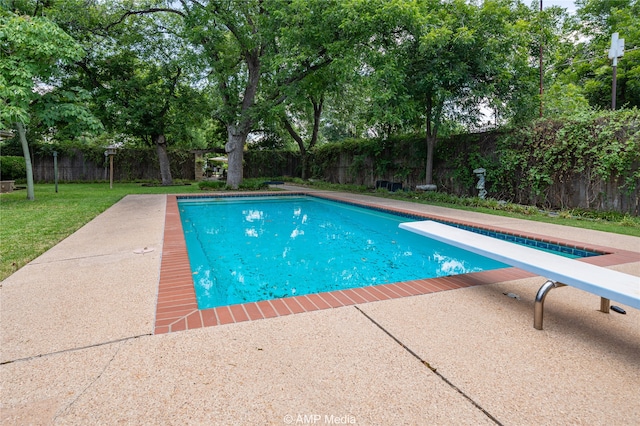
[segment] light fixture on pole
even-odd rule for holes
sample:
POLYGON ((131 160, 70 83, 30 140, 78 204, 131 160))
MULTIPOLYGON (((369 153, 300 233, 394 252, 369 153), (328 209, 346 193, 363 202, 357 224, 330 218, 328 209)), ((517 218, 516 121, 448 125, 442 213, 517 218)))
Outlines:
POLYGON ((611 46, 609 50, 608 58, 612 60, 613 75, 612 78, 612 110, 616 110, 616 99, 617 71, 617 64, 618 58, 621 58, 624 54, 624 39, 619 39, 619 33, 612 33, 611 46))

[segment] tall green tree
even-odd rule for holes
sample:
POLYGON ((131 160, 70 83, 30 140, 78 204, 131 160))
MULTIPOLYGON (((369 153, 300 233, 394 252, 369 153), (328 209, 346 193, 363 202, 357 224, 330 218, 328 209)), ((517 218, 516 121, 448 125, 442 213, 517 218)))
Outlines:
POLYGON ((173 182, 167 149, 172 135, 184 138, 190 134, 185 128, 196 129, 207 117, 210 106, 205 97, 192 83, 198 79, 191 72, 189 52, 181 35, 182 18, 177 14, 162 9, 154 13, 136 13, 122 12, 127 3, 95 4, 92 9, 70 14, 62 8, 57 10, 59 19, 73 31, 77 31, 78 36, 91 53, 75 64, 81 71, 76 78, 69 79, 68 84, 79 84, 91 91, 94 102, 94 110, 113 135, 128 135, 143 141, 156 148, 162 184, 170 186, 173 182))
POLYGON ((235 188, 241 183, 243 175, 243 153, 249 133, 254 130, 265 112, 282 103, 288 96, 286 88, 332 63, 359 34, 344 24, 349 18, 344 15, 345 6, 364 3, 358 0, 341 1, 337 0, 249 0, 237 1, 215 0, 204 2, 194 0, 148 2, 122 1, 122 19, 133 15, 170 13, 182 18, 181 37, 191 42, 194 62, 201 66, 217 98, 215 117, 226 125, 228 138, 225 147, 229 160, 227 184, 235 188))
POLYGON ((334 62, 334 54, 349 35, 339 27, 341 16, 339 12, 342 2, 334 0, 297 0, 286 2, 275 0, 248 0, 241 2, 211 1, 205 4, 198 2, 185 0, 181 2, 187 28, 193 43, 201 49, 209 71, 208 75, 220 98, 217 116, 227 127, 228 138, 225 148, 229 161, 227 184, 232 187, 237 187, 243 179, 243 151, 249 134, 256 126, 263 114, 286 99, 288 87, 334 62))
POLYGON ((377 72, 381 72, 387 88, 396 95, 386 97, 387 107, 402 111, 403 120, 424 130, 427 155, 425 171, 426 185, 433 185, 433 155, 439 134, 449 120, 459 123, 474 124, 483 115, 482 106, 488 101, 507 96, 512 91, 519 69, 527 69, 522 63, 529 57, 518 32, 518 17, 514 4, 507 0, 488 0, 479 5, 461 0, 440 1, 436 0, 421 0, 413 2, 404 2, 404 13, 397 29, 382 51, 385 60, 381 63, 371 63, 377 72), (396 104, 394 96, 403 100, 396 104))
MULTIPOLYGON (((27 167, 27 197, 30 201, 35 199, 31 161, 25 126, 29 124, 38 110, 35 105, 48 93, 54 92, 61 68, 64 63, 78 60, 85 54, 77 42, 47 18, 39 16, 20 15, 0 9, 0 128, 17 127, 27 167)), ((84 109, 72 103, 66 103, 66 108, 62 108, 61 115, 74 116, 84 109)), ((45 120, 55 121, 54 112, 50 109, 42 109, 38 111, 46 113, 45 120)), ((63 104, 55 103, 51 106, 60 106, 63 104)))
POLYGON ((358 79, 358 72, 361 66, 361 52, 363 47, 360 43, 369 37, 370 32, 359 28, 351 19, 345 20, 344 15, 351 15, 350 11, 354 8, 363 9, 360 4, 337 3, 317 1, 311 2, 299 1, 292 2, 278 13, 275 22, 270 23, 276 34, 276 54, 270 57, 267 66, 267 73, 276 78, 266 78, 264 94, 266 110, 262 109, 261 114, 267 117, 274 116, 279 130, 293 140, 301 153, 302 161, 302 178, 308 178, 308 152, 314 148, 321 138, 322 120, 323 114, 327 107, 337 103, 338 98, 345 95, 345 89, 358 79), (291 65, 314 57, 319 52, 325 52, 319 67, 311 72, 293 75, 291 65))

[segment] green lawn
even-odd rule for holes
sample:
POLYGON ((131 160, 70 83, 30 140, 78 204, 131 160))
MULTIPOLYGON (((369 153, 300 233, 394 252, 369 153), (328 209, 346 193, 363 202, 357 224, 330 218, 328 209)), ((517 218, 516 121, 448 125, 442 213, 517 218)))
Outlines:
MULTIPOLYGON (((166 187, 158 186, 144 186, 138 183, 116 183, 112 190, 107 183, 82 184, 60 184, 58 194, 53 184, 40 184, 35 186, 35 201, 26 201, 26 191, 22 190, 0 195, 0 280, 4 279, 23 266, 68 236, 128 194, 201 193, 197 184, 166 187)), ((636 217, 631 218, 627 217, 623 221, 589 220, 561 215, 552 218, 545 214, 531 213, 537 209, 528 209, 526 213, 495 210, 484 207, 459 205, 397 194, 398 197, 408 201, 442 205, 453 208, 458 208, 531 220, 535 220, 629 235, 640 236, 640 220, 636 217)), ((369 195, 386 196, 395 196, 392 194, 366 191, 369 195)), ((334 186, 330 189, 348 191, 349 187, 334 186)), ((359 189, 353 192, 364 192, 359 189)))

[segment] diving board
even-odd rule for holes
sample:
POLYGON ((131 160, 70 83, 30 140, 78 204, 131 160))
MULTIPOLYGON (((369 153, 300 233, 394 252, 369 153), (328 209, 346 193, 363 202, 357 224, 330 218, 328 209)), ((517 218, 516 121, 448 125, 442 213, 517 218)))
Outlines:
POLYGON ((544 277, 548 280, 539 290, 536 296, 534 314, 534 328, 542 330, 544 301, 548 292, 555 287, 567 285, 601 296, 601 312, 609 313, 610 299, 640 310, 640 277, 627 274, 582 262, 539 250, 432 221, 425 221, 401 223, 400 228, 492 259, 544 277))

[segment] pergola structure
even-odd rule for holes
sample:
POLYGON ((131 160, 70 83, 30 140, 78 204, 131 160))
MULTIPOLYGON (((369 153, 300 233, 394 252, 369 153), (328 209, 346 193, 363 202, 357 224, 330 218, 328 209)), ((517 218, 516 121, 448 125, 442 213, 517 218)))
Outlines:
POLYGON ((204 154, 210 153, 214 153, 224 155, 226 155, 226 151, 222 148, 214 148, 210 149, 196 149, 189 151, 194 154, 195 158, 194 157, 195 165, 195 180, 200 181, 204 179, 203 171, 201 165, 203 161, 204 154))

